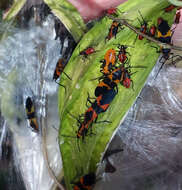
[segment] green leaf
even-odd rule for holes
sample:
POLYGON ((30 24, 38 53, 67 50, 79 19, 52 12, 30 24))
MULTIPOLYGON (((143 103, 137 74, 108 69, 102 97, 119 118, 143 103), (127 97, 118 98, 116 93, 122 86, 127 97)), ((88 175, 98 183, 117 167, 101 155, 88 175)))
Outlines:
MULTIPOLYGON (((72 78, 72 82, 63 75, 61 77, 61 83, 65 85, 67 89, 66 94, 63 88, 59 88, 59 109, 61 121, 59 140, 60 140, 60 148, 63 160, 63 165, 66 184, 68 189, 72 189, 72 185, 70 183, 78 174, 83 175, 91 172, 95 172, 97 167, 96 164, 101 160, 101 155, 104 151, 112 136, 121 122, 123 121, 129 109, 136 99, 145 83, 147 78, 155 64, 159 55, 157 54, 155 49, 150 46, 151 44, 145 39, 141 41, 137 40, 135 44, 135 48, 128 48, 127 50, 131 55, 130 62, 132 66, 140 65, 148 67, 145 69, 132 69, 133 72, 138 71, 135 75, 132 75, 132 79, 134 83, 134 91, 131 89, 127 89, 122 86, 119 86, 119 91, 106 112, 99 114, 98 121, 108 120, 112 122, 111 124, 93 124, 92 129, 96 135, 88 136, 85 138, 85 142, 79 140, 81 152, 79 152, 76 138, 64 137, 60 134, 76 137, 75 131, 77 131, 76 120, 68 114, 67 110, 77 118, 79 114, 83 114, 87 109, 85 105, 87 97, 87 93, 89 92, 90 96, 94 98, 94 91, 99 81, 88 81, 101 75, 100 70, 100 65, 99 61, 104 58, 104 55, 108 49, 117 47, 115 44, 133 45, 136 35, 134 32, 127 28, 118 32, 116 39, 112 39, 105 43, 105 39, 112 21, 107 18, 103 18, 101 22, 96 24, 82 39, 73 53, 69 62, 64 71, 72 78), (98 52, 89 56, 88 59, 83 59, 83 57, 79 56, 79 52, 92 45, 98 52)), ((124 17, 130 20, 129 22, 136 27, 140 27, 137 18, 139 15, 138 10, 140 10, 146 21, 149 21, 149 26, 153 24, 157 25, 157 18, 162 17, 168 20, 170 26, 172 23, 175 10, 170 13, 165 13, 162 9, 169 5, 166 0, 139 0, 129 0, 129 1, 119 6, 120 11, 125 12, 124 17)))
POLYGON ((66 0, 44 0, 45 3, 49 6, 52 11, 63 23, 68 30, 72 35, 76 42, 78 42, 87 30, 86 26, 82 18, 75 7, 70 3, 66 0))
POLYGON ((182 2, 178 0, 167 0, 172 4, 178 6, 182 6, 182 2))
POLYGON ((26 2, 26 0, 15 0, 13 4, 6 14, 6 15, 4 19, 6 20, 10 20, 15 17, 24 5, 26 2))

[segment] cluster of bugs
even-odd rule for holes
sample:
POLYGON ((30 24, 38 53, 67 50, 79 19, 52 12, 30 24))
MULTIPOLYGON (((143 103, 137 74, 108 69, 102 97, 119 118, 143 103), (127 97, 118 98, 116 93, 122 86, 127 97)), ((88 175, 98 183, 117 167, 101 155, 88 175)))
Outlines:
MULTIPOLYGON (((93 121, 97 119, 99 113, 106 111, 117 93, 118 93, 118 85, 119 83, 126 88, 130 88, 131 84, 133 88, 133 82, 131 78, 132 74, 130 70, 132 67, 130 66, 128 54, 130 56, 129 52, 126 51, 129 46, 123 45, 118 44, 117 48, 119 49, 118 52, 114 49, 110 49, 105 52, 104 58, 100 62, 101 64, 100 71, 102 74, 102 76, 98 78, 99 82, 96 88, 94 93, 96 98, 93 103, 88 96, 87 100, 91 105, 85 113, 83 118, 82 123, 89 123, 92 128, 93 121), (88 117, 86 113, 92 109, 89 119, 87 120, 88 117)), ((157 20, 157 26, 153 25, 148 28, 148 23, 143 17, 140 11, 139 12, 140 16, 142 20, 138 19, 140 26, 140 32, 156 39, 162 43, 171 44, 171 39, 173 32, 170 28, 169 24, 164 18, 160 17, 157 20)), ((171 59, 180 55, 173 55, 170 48, 160 47, 160 50, 156 51, 163 54, 159 62, 164 63, 166 60, 171 59), (161 61, 164 59, 165 61, 161 61), (172 57, 169 56, 172 55, 172 57)), ((123 29, 119 23, 114 20, 109 30, 109 32, 105 39, 109 41, 112 37, 116 37, 119 28, 123 29)), ((79 190, 84 189, 83 186, 79 186, 79 188, 74 188, 82 183, 80 182, 88 179, 90 175, 90 179, 94 178, 93 182, 90 186, 94 185, 96 182, 96 178, 95 174, 91 173, 82 177, 76 184, 73 188, 79 190)), ((175 17, 174 24, 179 24, 180 20, 180 11, 178 11, 175 17)), ((80 137, 84 138, 86 136, 90 126, 87 126, 85 131, 80 137)), ((170 6, 170 7, 165 8, 165 12, 168 12, 177 7, 170 6)), ((141 35, 137 35, 138 40, 142 40, 145 38, 141 35)), ((143 68, 141 65, 135 68, 143 68)), ((162 69, 162 67, 158 70, 162 69)))
MULTIPOLYGON (((174 32, 171 28, 166 20, 161 17, 160 16, 157 20, 157 36, 155 38, 161 42, 164 43, 172 45, 172 43, 171 39, 174 32)), ((155 48, 157 53, 162 53, 162 55, 159 61, 162 64, 156 76, 157 76, 160 71, 167 60, 171 60, 171 64, 175 65, 174 62, 173 63, 175 57, 182 57, 179 55, 174 55, 174 53, 172 53, 170 48, 161 46, 159 50, 156 46, 151 46, 155 48)), ((176 22, 175 24, 177 24, 176 22)))
MULTIPOLYGON (((98 117, 99 114, 105 112, 108 108, 115 96, 118 92, 118 85, 119 83, 123 85, 124 87, 129 88, 131 83, 132 83, 131 76, 132 74, 130 70, 132 68, 129 64, 128 54, 129 56, 130 54, 125 50, 129 47, 128 46, 119 44, 118 47, 119 50, 111 49, 107 50, 104 56, 104 59, 103 59, 99 62, 102 63, 100 67, 100 71, 102 74, 102 76, 98 78, 99 82, 95 89, 95 96, 94 98, 90 98, 89 93, 88 95, 86 103, 87 108, 85 112, 77 117, 68 112, 70 116, 77 120, 78 131, 76 132, 76 136, 75 138, 84 140, 85 136, 89 135, 88 134, 89 129, 91 130, 91 134, 90 135, 92 134, 92 127, 93 123, 99 123, 104 122, 108 123, 111 121, 97 121, 98 117)), ((94 80, 96 79, 91 79, 94 80)), ((79 148, 79 143, 78 146, 79 148)))
MULTIPOLYGON (((120 84, 126 88, 130 88, 131 84, 133 88, 133 82, 131 78, 132 74, 130 68, 145 68, 142 66, 138 66, 132 67, 129 63, 129 58, 130 54, 126 49, 130 46, 117 44, 117 50, 113 49, 113 48, 106 51, 105 56, 104 54, 104 59, 100 60, 101 65, 100 67, 100 71, 103 75, 98 78, 98 84, 96 87, 94 93, 96 97, 92 98, 88 95, 86 103, 87 108, 85 112, 77 117, 68 112, 69 115, 74 118, 77 122, 78 129, 76 132, 76 137, 72 136, 64 135, 61 136, 76 138, 78 146, 78 150, 81 151, 79 145, 79 141, 81 138, 83 142, 86 136, 93 135, 92 130, 93 124, 101 123, 105 122, 106 124, 111 122, 106 120, 102 121, 97 121, 99 113, 105 113, 118 92, 118 84, 120 84)), ((90 174, 88 174, 79 179, 82 181, 75 183, 74 189, 81 189, 87 185, 83 181, 88 179, 90 174)), ((114 172, 116 169, 112 165, 107 159, 108 164, 106 171, 114 172)), ((90 80, 95 80, 94 78, 90 80)), ((91 186, 96 182, 94 182, 91 186)))
MULTIPOLYGON (((75 138, 77 139, 78 149, 80 152, 79 140, 84 141, 86 136, 89 136, 95 134, 92 132, 93 124, 102 123, 112 123, 106 120, 102 121, 97 121, 99 114, 106 112, 110 105, 113 100, 118 93, 118 84, 120 84, 125 88, 130 88, 134 89, 134 85, 131 76, 137 72, 132 73, 131 70, 133 68, 146 68, 142 66, 138 66, 132 67, 130 64, 130 59, 131 55, 127 50, 128 47, 135 48, 132 46, 120 44, 115 44, 117 49, 111 48, 106 51, 104 57, 100 62, 100 70, 101 76, 97 78, 91 79, 92 80, 98 79, 98 83, 94 91, 95 98, 91 98, 89 93, 86 102, 86 106, 87 108, 85 112, 77 117, 72 114, 73 113, 68 112, 69 115, 74 118, 77 122, 78 129, 75 136, 62 135, 62 136, 75 138)), ((163 43, 171 44, 171 39, 173 32, 170 27, 167 21, 161 17, 157 19, 157 26, 153 25, 148 28, 148 22, 143 18, 142 13, 139 11, 140 18, 137 18, 140 25, 139 29, 141 33, 145 34, 158 40, 163 43)), ((93 186, 97 181, 96 174, 92 172, 81 177, 78 181, 73 183, 73 190, 91 190, 93 186)), ((32 99, 29 96, 26 100, 26 114, 29 121, 31 127, 35 132, 39 132, 38 123, 35 114, 35 106, 32 99)), ((57 81, 61 76, 62 72, 69 80, 73 80, 63 71, 66 65, 66 61, 62 58, 60 58, 57 63, 53 76, 53 80, 59 85, 63 87, 66 92, 66 88, 64 85, 57 81)), ((105 38, 105 43, 113 38, 116 38, 119 29, 123 30, 124 29, 119 22, 113 21, 105 38)), ((160 47, 160 50, 156 47, 152 46, 152 47, 156 48, 158 53, 162 53, 162 58, 158 61, 163 64, 159 70, 160 71, 164 63, 163 59, 165 60, 172 59, 178 55, 173 56, 170 48, 160 47)), ((98 52, 92 47, 88 47, 78 54, 84 58, 88 58, 92 54, 98 52)), ((103 12, 105 16, 110 15, 117 17, 121 12, 116 8, 111 8, 103 12)), ((179 24, 181 15, 179 10, 176 14, 174 22, 176 25, 179 24)), ((177 7, 170 5, 163 10, 167 13, 177 7)), ((142 40, 145 38, 141 35, 137 35, 134 44, 138 38, 138 40, 142 40)), ((115 171, 115 169, 106 158, 110 167, 109 171, 115 171)))
MULTIPOLYGON (((148 29, 148 23, 143 17, 140 11, 138 11, 142 19, 142 21, 138 20, 140 24, 140 32, 149 36, 163 43, 169 44, 172 45, 171 39, 175 29, 176 28, 172 29, 171 28, 166 20, 161 17, 160 16, 157 20, 157 26, 153 25, 148 29)), ((160 64, 161 62, 162 64, 156 76, 157 77, 164 64, 167 60, 171 60, 172 62, 172 64, 174 64, 173 59, 176 57, 182 57, 179 55, 173 55, 170 48, 166 47, 160 46, 160 49, 154 46, 150 46, 154 48, 155 48, 157 53, 162 53, 162 55, 160 59, 159 60, 160 64)), ((179 24, 180 18, 180 9, 182 8, 178 8, 178 10, 175 16, 174 23, 175 25, 179 24)), ((176 8, 175 6, 171 5, 164 9, 165 12, 169 12, 175 8, 176 8)), ((145 38, 141 35, 137 35, 139 40, 143 40, 145 38)), ((135 41, 136 43, 136 40, 135 41)))

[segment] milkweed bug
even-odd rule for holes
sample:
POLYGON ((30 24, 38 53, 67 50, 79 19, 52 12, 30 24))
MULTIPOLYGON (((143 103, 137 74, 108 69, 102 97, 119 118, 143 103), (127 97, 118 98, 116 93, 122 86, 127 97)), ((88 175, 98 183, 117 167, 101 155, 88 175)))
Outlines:
POLYGON ((173 59, 176 57, 182 58, 182 56, 178 55, 175 55, 173 56, 174 53, 172 53, 170 48, 166 48, 160 47, 160 50, 158 50, 158 48, 154 46, 150 46, 154 48, 155 48, 157 53, 162 53, 162 55, 160 59, 159 58, 159 63, 162 63, 161 66, 158 71, 155 77, 156 79, 159 73, 163 67, 166 61, 170 59, 172 60, 172 63, 174 66, 173 59), (170 56, 170 55, 172 55, 171 59, 170 56), (164 60, 164 61, 161 60, 165 59, 164 60))
POLYGON ((35 108, 33 102, 29 96, 26 100, 25 107, 26 105, 26 114, 29 121, 29 123, 31 127, 33 130, 33 131, 38 132, 39 132, 39 129, 37 121, 35 114, 35 108))
POLYGON ((89 47, 79 53, 81 55, 85 58, 86 58, 90 55, 97 52, 96 51, 93 47, 89 47))
MULTIPOLYGON (((92 126, 93 122, 96 123, 106 122, 108 123, 110 121, 101 121, 97 122, 98 114, 105 111, 104 107, 101 106, 103 105, 98 105, 99 100, 95 100, 94 103, 91 102, 89 97, 88 96, 87 101, 91 103, 91 105, 92 106, 88 107, 87 102, 86 105, 88 108, 85 112, 85 113, 79 116, 79 118, 77 118, 70 113, 68 112, 73 118, 77 120, 78 131, 76 131, 76 137, 65 135, 60 135, 62 136, 74 138, 77 138, 78 149, 80 152, 80 149, 78 141, 81 137, 83 141, 86 135, 87 135, 88 131, 92 126)), ((91 133, 92 135, 92 130, 91 133)))
MULTIPOLYGON (((147 28, 148 24, 147 21, 145 21, 140 11, 138 10, 139 13, 142 19, 142 22, 137 16, 137 19, 140 24, 140 32, 144 34, 148 33, 147 32, 147 28)), ((144 37, 142 35, 138 35, 138 33, 135 40, 134 41, 134 45, 137 39, 137 36, 139 40, 143 40, 144 37)))
POLYGON ((64 71, 64 69, 66 65, 66 63, 65 63, 63 58, 60 58, 57 63, 56 66, 53 76, 53 80, 58 84, 63 87, 64 87, 65 91, 66 89, 67 88, 63 85, 57 82, 57 80, 61 75, 63 72, 67 78, 71 80, 71 79, 64 71))
POLYGON ((79 118, 77 118, 70 113, 68 112, 71 116, 77 120, 78 131, 76 131, 76 135, 77 133, 76 138, 78 139, 82 138, 83 141, 84 139, 84 138, 87 134, 89 127, 93 122, 94 121, 97 119, 98 115, 95 111, 92 106, 88 108, 83 115, 80 115, 79 118), (83 117, 83 119, 80 118, 83 117))
POLYGON ((181 12, 180 11, 176 11, 178 12, 176 13, 174 22, 175 24, 179 24, 181 15, 181 12))
POLYGON ((93 120, 97 118, 97 115, 91 106, 90 108, 88 108, 84 115, 83 114, 84 119, 81 119, 82 115, 78 115, 80 116, 78 118, 73 115, 69 112, 68 113, 70 116, 77 120, 78 131, 77 129, 76 133, 76 137, 74 136, 73 136, 62 134, 60 135, 64 137, 75 138, 77 139, 77 143, 79 152, 81 151, 80 148, 79 143, 79 139, 83 138, 82 139, 83 142, 85 138, 85 137, 87 134, 89 127, 90 126, 92 126, 93 120))
POLYGON ((95 91, 95 96, 97 97, 101 95, 102 94, 104 94, 109 90, 116 88, 116 92, 118 92, 117 87, 117 85, 111 80, 106 76, 99 82, 99 83, 96 88, 95 91))
POLYGON ((165 12, 171 12, 174 8, 175 10, 176 6, 171 4, 172 5, 170 5, 165 8, 164 9, 165 12))
POLYGON ((122 66, 120 67, 119 67, 112 71, 113 72, 109 75, 108 76, 109 79, 114 82, 117 87, 118 82, 119 83, 123 84, 123 81, 127 80, 127 84, 126 82, 127 85, 124 87, 129 88, 129 85, 128 84, 130 80, 130 76, 128 79, 129 74, 127 70, 128 69, 126 69, 122 66))
POLYGON ((149 30, 148 35, 152 37, 155 37, 156 31, 157 29, 155 25, 152 25, 149 30))
POLYGON ((169 26, 167 21, 160 17, 159 17, 157 21, 158 24, 157 29, 157 36, 158 40, 164 43, 168 43, 168 45, 171 41, 171 37, 172 33, 169 26))
POLYGON ((131 83, 132 83, 132 89, 133 87, 133 81, 131 79, 131 75, 133 74, 135 74, 130 72, 130 68, 147 68, 143 66, 135 66, 133 67, 129 66, 126 68, 122 65, 113 70, 109 75, 102 77, 99 78, 99 80, 102 79, 99 83, 95 90, 95 96, 97 97, 101 94, 103 94, 107 92, 109 90, 116 88, 116 92, 117 94, 118 90, 117 84, 119 83, 125 87, 125 88, 129 88, 131 83))
POLYGON ((111 49, 107 50, 107 51, 104 56, 104 59, 100 61, 102 63, 100 72, 106 75, 107 73, 108 75, 111 71, 111 70, 115 64, 116 60, 116 51, 114 49, 111 49))
POLYGON ((108 77, 114 84, 115 82, 115 86, 117 86, 118 82, 119 83, 125 87, 125 88, 129 88, 131 83, 132 83, 132 89, 133 87, 133 81, 131 79, 131 75, 132 75, 135 73, 131 73, 130 69, 133 68, 147 68, 144 66, 129 66, 125 68, 122 64, 121 66, 112 71, 110 75, 108 75, 108 77))
POLYGON ((110 104, 114 98, 117 93, 114 89, 110 89, 110 90, 105 91, 105 93, 100 94, 93 103, 88 99, 88 100, 91 104, 93 108, 96 112, 98 114, 99 114, 106 111, 108 108, 110 104))
POLYGON ((105 43, 107 39, 108 40, 109 40, 113 37, 115 37, 115 39, 118 31, 118 27, 119 28, 122 30, 125 29, 121 27, 121 24, 116 21, 113 21, 111 27, 110 26, 109 32, 106 38, 105 39, 105 43))
POLYGON ((77 182, 73 182, 72 184, 74 185, 73 188, 75 190, 92 190, 92 189, 96 182, 96 177, 95 173, 91 173, 87 174, 81 177, 77 182))
POLYGON ((128 59, 127 54, 130 56, 131 56, 129 52, 128 52, 125 50, 129 47, 134 47, 132 46, 120 45, 120 44, 116 47, 120 50, 119 51, 117 56, 119 60, 122 64, 127 63, 128 59))
MULTIPOLYGON (((142 21, 138 18, 137 18, 141 26, 140 27, 140 32, 144 34, 148 33, 147 32, 147 28, 148 24, 147 21, 145 21, 140 11, 138 11, 142 19, 142 21)), ((138 39, 141 40, 144 38, 142 35, 138 35, 138 39)))

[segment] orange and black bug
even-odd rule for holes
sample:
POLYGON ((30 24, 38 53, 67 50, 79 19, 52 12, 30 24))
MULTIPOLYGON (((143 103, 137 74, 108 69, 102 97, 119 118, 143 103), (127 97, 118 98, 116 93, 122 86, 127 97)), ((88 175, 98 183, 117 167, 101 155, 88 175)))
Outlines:
POLYGON ((95 90, 95 96, 98 97, 103 94, 107 93, 107 91, 112 89, 116 88, 116 94, 118 91, 117 87, 116 83, 115 83, 106 76, 102 77, 98 80, 102 79, 97 86, 95 90))
POLYGON ((67 78, 71 80, 71 79, 64 71, 64 67, 65 69, 66 64, 63 58, 60 58, 57 63, 56 66, 53 77, 53 79, 56 83, 65 88, 65 90, 66 90, 65 86, 57 82, 57 80, 61 75, 63 72, 67 78))
MULTIPOLYGON (((157 39, 161 42, 169 44, 171 43, 171 39, 172 33, 168 24, 168 22, 161 17, 160 16, 157 20, 157 39)), ((155 78, 157 77, 164 64, 166 60, 169 60, 170 55, 174 53, 171 53, 171 49, 169 48, 160 47, 160 50, 158 50, 158 48, 154 46, 150 46, 156 48, 156 52, 158 53, 162 53, 162 55, 159 61, 161 63, 162 63, 161 67, 160 67, 158 72, 155 78), (164 58, 164 62, 163 60, 164 58)), ((173 58, 177 56, 180 56, 178 55, 171 57, 173 63, 173 58)))
POLYGON ((176 13, 174 22, 175 24, 179 24, 181 15, 181 11, 177 11, 177 13, 176 13))
MULTIPOLYGON (((78 131, 76 132, 77 136, 73 138, 75 138, 80 139, 81 137, 83 141, 85 136, 86 136, 89 129, 90 128, 91 128, 93 122, 95 123, 108 122, 110 121, 101 121, 97 122, 98 114, 102 113, 100 112, 105 112, 113 98, 114 98, 116 93, 112 90, 113 91, 107 91, 109 92, 104 95, 105 96, 101 95, 100 97, 96 98, 94 102, 91 102, 90 99, 89 94, 87 100, 86 105, 88 108, 85 112, 85 113, 81 115, 77 118, 75 116, 68 112, 71 116, 77 120, 78 130, 78 131), (91 103, 91 104, 90 108, 87 104, 88 102, 91 103)), ((72 136, 61 135, 66 137, 70 137, 72 136)))
POLYGON ((85 114, 81 115, 80 114, 78 118, 73 115, 72 114, 68 112, 70 116, 77 120, 78 131, 77 129, 76 133, 76 137, 74 136, 67 135, 63 134, 60 135, 62 136, 72 138, 76 138, 77 140, 78 149, 80 152, 79 139, 83 138, 82 139, 83 142, 84 140, 86 135, 87 135, 89 127, 91 127, 94 120, 96 120, 98 116, 95 111, 94 111, 92 107, 90 107, 86 110, 85 114))
POLYGON ((79 181, 71 183, 74 185, 73 187, 73 190, 92 190, 94 185, 95 185, 96 181, 96 177, 95 173, 91 173, 87 174, 83 176, 79 179, 79 181))
MULTIPOLYGON (((78 141, 81 137, 84 142, 85 137, 85 135, 86 137, 89 129, 91 130, 90 136, 92 133, 93 135, 92 130, 92 126, 93 122, 96 123, 109 123, 109 121, 101 121, 97 122, 98 114, 107 110, 106 109, 104 106, 105 105, 99 105, 97 104, 98 100, 95 100, 94 103, 91 102, 88 96, 87 101, 89 101, 91 104, 90 108, 89 106, 85 113, 81 115, 77 118, 75 116, 68 112, 73 118, 77 120, 78 130, 77 132, 76 130, 76 137, 67 135, 60 135, 66 137, 77 138, 78 149, 80 152, 79 141, 78 141)), ((87 103, 86 104, 87 106, 87 103)))
POLYGON ((35 107, 33 103, 33 102, 29 96, 26 100, 25 107, 26 105, 26 114, 29 121, 29 123, 32 129, 36 132, 40 131, 39 130, 37 119, 35 113, 35 107))
POLYGON ((106 38, 105 37, 105 41, 108 40, 109 40, 113 37, 117 38, 116 37, 118 31, 118 28, 122 29, 120 30, 125 29, 121 27, 121 24, 116 21, 113 21, 111 26, 109 30, 109 32, 106 38))
POLYGON ((169 7, 164 8, 164 11, 167 12, 171 12, 174 8, 175 10, 176 6, 171 4, 172 5, 167 6, 169 7))
POLYGON ((131 79, 131 75, 132 75, 137 72, 131 73, 130 69, 133 68, 147 68, 144 66, 129 66, 125 68, 122 64, 121 66, 116 68, 116 69, 112 71, 110 75, 106 76, 113 82, 111 83, 114 83, 116 87, 118 83, 119 83, 125 87, 125 88, 129 88, 132 82, 132 89, 133 87, 133 81, 131 79))
MULTIPOLYGON (((109 89, 111 90, 106 90, 105 92, 100 94, 95 100, 96 101, 92 102, 88 99, 89 103, 91 103, 91 105, 95 111, 98 115, 103 112, 105 112, 108 108, 110 104, 114 98, 117 93, 114 89, 109 89)), ((107 121, 101 121, 104 122, 109 122, 107 121)))
POLYGON ((109 90, 105 93, 101 95, 96 98, 97 104, 100 108, 101 109, 98 113, 98 114, 102 112, 105 112, 108 108, 110 104, 116 95, 117 93, 118 92, 113 89, 112 89, 110 90, 109 90))
POLYGON ((116 86, 119 82, 120 83, 125 87, 128 88, 130 87, 130 83, 132 82, 130 75, 131 75, 127 69, 128 68, 124 68, 122 65, 121 67, 119 67, 112 71, 113 72, 109 75, 108 76, 109 79, 115 83, 116 86))
MULTIPOLYGON (((73 137, 79 139, 82 138, 83 141, 84 139, 87 134, 89 128, 92 124, 94 120, 95 121, 97 119, 98 115, 93 108, 94 107, 89 107, 85 112, 85 113, 81 115, 80 114, 78 118, 73 115, 72 114, 68 112, 70 116, 71 116, 77 120, 78 131, 76 131, 76 137, 73 137)), ((61 135, 64 136, 66 135, 61 135)), ((67 137, 69 137, 68 135, 67 137)))
POLYGON ((104 59, 100 61, 102 63, 100 72, 104 74, 105 75, 109 74, 114 66, 116 61, 116 51, 113 49, 109 49, 105 54, 104 59))
POLYGON ((103 94, 107 93, 107 91, 112 89, 116 88, 116 93, 118 93, 118 83, 119 83, 125 87, 125 88, 129 88, 132 82, 132 89, 133 87, 133 81, 131 79, 131 75, 135 73, 131 73, 130 68, 146 68, 143 66, 136 66, 132 67, 130 66, 126 68, 122 65, 121 66, 114 69, 109 75, 100 77, 99 79, 99 83, 96 88, 95 91, 95 96, 97 97, 103 94))

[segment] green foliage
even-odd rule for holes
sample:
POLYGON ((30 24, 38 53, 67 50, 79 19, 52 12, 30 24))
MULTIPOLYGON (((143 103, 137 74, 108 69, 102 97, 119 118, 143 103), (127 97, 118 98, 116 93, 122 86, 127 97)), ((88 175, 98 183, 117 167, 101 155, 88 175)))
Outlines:
POLYGON ((182 2, 179 0, 167 0, 172 4, 178 6, 182 6, 182 2))
MULTIPOLYGON (((101 75, 100 70, 100 65, 99 61, 103 58, 106 51, 111 48, 116 48, 117 44, 132 45, 136 37, 135 33, 127 28, 119 32, 116 39, 112 39, 105 43, 105 38, 108 34, 108 30, 112 22, 113 21, 105 17, 92 28, 88 33, 84 35, 82 39, 73 53, 69 62, 64 71, 72 78, 72 82, 63 75, 61 77, 61 83, 65 85, 67 89, 66 94, 63 88, 59 88, 59 109, 61 121, 59 141, 60 139, 60 148, 63 160, 63 165, 66 184, 68 189, 72 189, 70 182, 79 174, 83 175, 87 173, 96 171, 96 165, 100 160, 101 156, 115 131, 120 123, 122 122, 128 111, 136 99, 145 83, 147 78, 155 64, 158 57, 158 55, 153 47, 152 49, 149 43, 145 44, 147 39, 141 41, 137 40, 134 48, 129 48, 128 50, 131 55, 131 60, 130 62, 132 66, 140 65, 148 67, 145 69, 132 69, 133 72, 138 71, 135 75, 132 75, 132 79, 134 83, 134 91, 131 89, 127 89, 122 86, 119 86, 119 92, 114 99, 106 112, 99 115, 98 121, 107 120, 111 121, 111 124, 93 124, 93 132, 97 135, 87 136, 85 142, 79 141, 81 152, 79 152, 76 138, 64 137, 60 134, 65 135, 76 136, 75 131, 77 131, 76 120, 69 115, 67 111, 68 111, 77 117, 79 114, 83 114, 87 109, 85 105, 88 91, 93 98, 94 96, 94 91, 99 81, 88 81, 101 75), (98 52, 89 56, 89 58, 85 59, 81 56, 79 56, 79 52, 90 46, 93 46, 98 52)), ((129 1, 119 6, 119 10, 126 13, 120 16, 131 20, 127 21, 136 27, 140 27, 137 17, 139 17, 138 10, 140 10, 146 21, 149 21, 149 25, 156 24, 158 16, 164 17, 169 23, 171 26, 173 20, 174 12, 168 13, 164 13, 163 9, 170 4, 165 0, 138 0, 129 0, 129 1)))
POLYGON ((6 21, 9 20, 13 19, 18 13, 24 5, 26 2, 26 0, 17 0, 15 1, 14 1, 13 5, 12 5, 7 14, 5 18, 6 21))
POLYGON ((78 42, 87 30, 82 18, 74 6, 66 0, 44 0, 45 3, 50 7, 52 11, 63 23, 68 30, 72 35, 76 42, 78 42))

